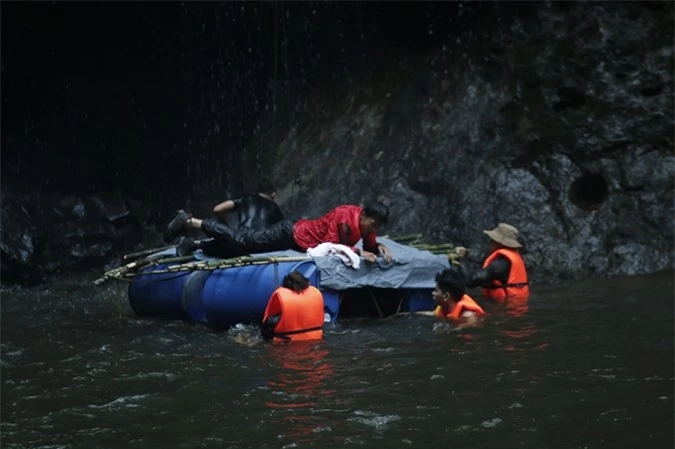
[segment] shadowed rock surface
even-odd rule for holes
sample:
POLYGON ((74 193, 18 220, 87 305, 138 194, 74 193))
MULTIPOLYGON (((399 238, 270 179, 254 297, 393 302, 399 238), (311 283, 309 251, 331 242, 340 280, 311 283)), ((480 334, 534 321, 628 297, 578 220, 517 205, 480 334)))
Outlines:
MULTIPOLYGON (((88 187, 139 199, 145 214, 137 219, 136 229, 165 223, 177 207, 188 207, 198 216, 207 216, 216 201, 254 189, 256 177, 271 176, 280 188, 278 200, 289 217, 318 216, 338 204, 368 202, 383 194, 391 200, 390 236, 422 232, 428 242, 447 241, 468 246, 473 260, 482 260, 487 239, 481 232, 503 221, 518 227, 527 245, 526 258, 534 283, 590 276, 648 273, 673 267, 673 237, 675 161, 673 150, 673 7, 671 3, 538 3, 398 5, 378 2, 374 5, 342 4, 174 5, 147 17, 178 16, 188 23, 178 31, 146 32, 146 44, 161 61, 162 53, 150 44, 175 38, 180 59, 145 95, 137 88, 149 81, 136 73, 133 94, 122 92, 106 113, 121 117, 133 105, 134 125, 115 135, 115 124, 101 120, 94 137, 78 137, 80 150, 69 149, 68 165, 57 157, 29 168, 25 154, 45 155, 60 151, 43 122, 18 113, 6 127, 5 111, 19 102, 3 98, 3 190, 12 181, 21 193, 10 201, 3 197, 2 222, 3 280, 34 278, 40 270, 55 271, 102 265, 115 253, 148 244, 152 234, 134 231, 131 224, 118 225, 126 200, 97 200, 88 187), (82 194, 51 198, 44 207, 31 200, 30 177, 45 174, 59 192, 75 179, 78 166, 92 167, 83 155, 98 146, 102 161, 91 173, 80 170, 82 194), (247 30, 247 42, 223 40, 239 25, 247 30), (76 213, 81 203, 87 216, 76 213), (53 209, 67 211, 54 218, 53 209)), ((3 42, 3 85, 21 91, 16 70, 3 42)), ((72 121, 85 120, 86 101, 66 103, 72 121)), ((75 87, 80 93, 101 90, 82 80, 75 87)), ((44 100, 41 112, 55 105, 44 100)))
POLYGON ((132 252, 143 240, 157 244, 151 232, 144 232, 142 223, 146 219, 138 202, 117 193, 105 195, 71 196, 51 195, 24 197, 4 197, 2 204, 2 229, 0 235, 0 246, 2 257, 2 278, 4 283, 37 283, 47 277, 66 273, 70 271, 104 267, 108 264, 116 264, 124 253, 132 252))

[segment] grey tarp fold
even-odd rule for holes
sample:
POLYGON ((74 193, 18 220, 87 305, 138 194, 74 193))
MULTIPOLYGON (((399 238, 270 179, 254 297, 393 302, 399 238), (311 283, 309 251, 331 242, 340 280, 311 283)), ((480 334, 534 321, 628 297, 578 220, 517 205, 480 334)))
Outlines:
MULTIPOLYGON (((355 269, 346 265, 336 256, 329 256, 312 258, 320 272, 320 287, 326 289, 341 290, 369 286, 377 288, 420 289, 435 288, 435 274, 450 266, 447 256, 434 254, 401 244, 389 239, 381 237, 377 240, 384 244, 390 249, 393 260, 387 264, 380 255, 376 262, 371 264, 362 259, 359 269, 355 269)), ((288 250, 256 254, 255 257, 301 257, 305 254, 295 251, 288 250)), ((195 256, 202 260, 211 259, 202 253, 195 256)))
POLYGON ((380 255, 375 263, 371 264, 362 259, 359 269, 355 269, 347 266, 336 256, 314 258, 315 263, 320 271, 320 281, 323 288, 339 290, 369 286, 380 288, 410 289, 435 288, 435 274, 450 266, 446 255, 437 255, 410 247, 385 238, 379 238, 378 241, 386 245, 390 250, 393 260, 387 264, 380 255))

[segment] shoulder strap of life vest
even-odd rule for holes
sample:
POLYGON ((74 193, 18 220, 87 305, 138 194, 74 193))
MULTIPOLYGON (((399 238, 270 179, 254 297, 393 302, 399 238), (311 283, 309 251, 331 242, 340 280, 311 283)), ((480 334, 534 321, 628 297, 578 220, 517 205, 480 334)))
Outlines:
POLYGON ((448 316, 454 319, 460 319, 462 314, 466 310, 474 312, 480 315, 484 315, 485 313, 483 309, 468 295, 464 294, 448 316))
POLYGON ((483 288, 488 290, 503 289, 506 296, 508 293, 508 288, 523 288, 529 285, 528 283, 526 271, 523 259, 519 252, 508 248, 500 248, 490 254, 483 264, 483 268, 485 268, 494 260, 500 256, 507 258, 511 264, 511 268, 509 274, 506 285, 496 280, 490 284, 483 286, 483 288))

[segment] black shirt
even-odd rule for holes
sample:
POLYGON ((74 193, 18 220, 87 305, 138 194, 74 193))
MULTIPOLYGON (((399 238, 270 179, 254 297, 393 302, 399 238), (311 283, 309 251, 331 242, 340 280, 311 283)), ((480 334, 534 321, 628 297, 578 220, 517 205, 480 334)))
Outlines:
POLYGON ((469 288, 486 285, 495 280, 499 281, 503 284, 507 284, 511 268, 511 262, 506 258, 498 255, 486 268, 467 274, 467 287, 469 288))
POLYGON ((237 224, 238 228, 258 229, 269 226, 283 219, 283 214, 277 203, 256 193, 233 200, 234 206, 233 211, 237 211, 237 224))

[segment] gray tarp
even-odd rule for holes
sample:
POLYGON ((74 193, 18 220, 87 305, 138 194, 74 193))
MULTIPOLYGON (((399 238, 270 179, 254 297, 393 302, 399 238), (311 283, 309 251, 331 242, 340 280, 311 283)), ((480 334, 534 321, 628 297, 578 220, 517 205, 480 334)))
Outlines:
POLYGON ((374 264, 370 264, 362 260, 359 269, 354 269, 345 265, 337 256, 314 258, 315 263, 320 271, 321 287, 339 290, 369 286, 380 288, 405 288, 409 289, 428 288, 435 288, 435 274, 450 266, 446 255, 437 255, 410 247, 385 238, 379 238, 378 241, 384 244, 390 249, 393 261, 386 263, 380 256, 374 264))
MULTIPOLYGON (((374 264, 367 263, 362 258, 359 270, 345 265, 337 256, 317 257, 313 259, 320 272, 320 287, 327 289, 341 290, 369 286, 380 288, 432 289, 435 285, 435 276, 439 271, 450 267, 447 257, 443 255, 437 255, 401 244, 386 238, 381 237, 377 240, 384 244, 390 249, 393 259, 391 263, 385 263, 381 256, 374 264)), ((289 250, 256 254, 254 256, 285 257, 302 257, 304 253, 289 250)), ((210 259, 202 254, 196 255, 200 260, 210 259)))

